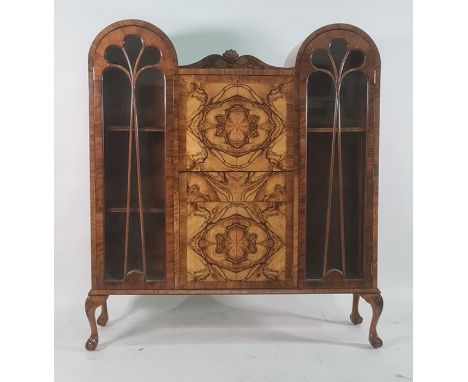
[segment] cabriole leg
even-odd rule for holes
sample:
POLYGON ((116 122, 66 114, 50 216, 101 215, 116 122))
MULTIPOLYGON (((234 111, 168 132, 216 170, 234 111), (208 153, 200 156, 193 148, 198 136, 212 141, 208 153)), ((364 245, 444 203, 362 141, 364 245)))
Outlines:
POLYGON ((372 319, 369 330, 369 341, 373 348, 379 348, 383 345, 383 341, 379 337, 377 333, 377 324, 383 309, 383 297, 379 294, 362 294, 361 297, 367 302, 371 305, 373 313, 372 319))
POLYGON ((358 309, 359 299, 359 295, 357 294, 353 294, 353 298, 352 311, 350 315, 350 319, 353 324, 356 325, 362 323, 363 319, 360 315, 358 309))
MULTIPOLYGON (((86 342, 85 346, 87 350, 91 351, 96 349, 98 342, 98 334, 95 315, 95 311, 99 306, 103 307, 102 309, 101 316, 105 311, 105 317, 107 317, 107 311, 107 307, 104 308, 108 296, 89 296, 86 300, 85 305, 85 309, 88 320, 90 325, 91 330, 91 334, 86 342)), ((107 318, 105 320, 107 323, 107 318)), ((104 321, 104 318, 101 320, 104 321)))
POLYGON ((108 314, 107 305, 107 296, 101 307, 101 312, 97 320, 97 324, 101 326, 105 326, 107 323, 109 318, 108 314))

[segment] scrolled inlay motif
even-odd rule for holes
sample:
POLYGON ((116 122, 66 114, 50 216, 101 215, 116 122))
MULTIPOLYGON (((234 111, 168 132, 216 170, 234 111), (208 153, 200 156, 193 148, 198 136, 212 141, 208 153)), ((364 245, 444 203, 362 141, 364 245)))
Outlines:
POLYGON ((248 231, 248 227, 240 223, 237 222, 226 228, 225 233, 216 234, 216 239, 217 243, 216 250, 217 253, 224 253, 229 260, 234 263, 237 264, 246 259, 249 254, 253 254, 257 252, 256 244, 257 236, 256 234, 250 234, 248 231))
POLYGON ((272 202, 282 202, 291 200, 291 196, 287 193, 286 180, 288 175, 282 172, 246 172, 240 171, 238 172, 189 172, 186 176, 186 201, 191 202, 225 201, 272 202))
POLYGON ((225 142, 236 148, 239 148, 245 144, 249 143, 249 138, 253 138, 258 137, 257 124, 259 117, 250 114, 248 110, 241 105, 234 105, 225 111, 224 115, 218 115, 215 117, 217 121, 217 126, 216 135, 221 136, 225 138, 225 142))
POLYGON ((283 171, 288 169, 288 165, 286 153, 286 107, 285 87, 281 84, 249 84, 233 83, 225 84, 209 83, 203 84, 191 82, 187 84, 186 143, 186 164, 187 170, 217 171, 242 170, 246 169, 264 171, 283 171))
POLYGON ((193 228, 193 232, 189 229, 188 248, 188 282, 209 281, 254 281, 285 280, 285 240, 284 236, 286 220, 285 215, 285 206, 281 204, 273 205, 269 203, 216 203, 210 202, 204 203, 194 202, 187 205, 187 221, 189 228, 193 228))

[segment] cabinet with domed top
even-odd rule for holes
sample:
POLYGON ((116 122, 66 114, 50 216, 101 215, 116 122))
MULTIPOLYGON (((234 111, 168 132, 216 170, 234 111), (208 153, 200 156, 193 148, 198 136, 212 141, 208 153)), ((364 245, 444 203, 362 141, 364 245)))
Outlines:
POLYGON ((372 306, 373 314, 369 336, 372 347, 380 347, 382 343, 376 332, 376 325, 384 303, 377 287, 377 229, 378 127, 380 62, 377 49, 371 39, 358 28, 343 24, 335 24, 317 30, 303 42, 291 67, 274 67, 250 55, 240 56, 233 50, 211 55, 193 64, 179 67, 175 49, 167 36, 155 26, 139 20, 125 20, 110 25, 95 38, 89 53, 92 256, 92 287, 86 302, 86 311, 91 327, 91 335, 86 344, 87 350, 94 350, 98 342, 97 324, 105 325, 108 319, 107 300, 109 295, 136 294, 153 295, 168 294, 353 293, 352 323, 359 324, 358 302, 360 296, 372 306), (95 312, 100 306, 101 314, 96 321, 95 312))

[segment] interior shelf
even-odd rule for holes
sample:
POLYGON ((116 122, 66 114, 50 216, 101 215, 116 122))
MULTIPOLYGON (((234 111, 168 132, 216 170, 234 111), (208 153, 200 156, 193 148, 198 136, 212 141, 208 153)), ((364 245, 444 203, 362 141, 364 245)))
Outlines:
MULTIPOLYGON (((307 128, 307 132, 310 133, 329 133, 333 132, 333 128, 331 127, 319 127, 315 128, 307 128)), ((367 131, 365 127, 342 127, 340 132, 353 133, 358 133, 367 131)))
MULTIPOLYGON (((143 213, 165 213, 165 208, 143 208, 143 213)), ((114 207, 108 209, 107 212, 112 213, 126 213, 127 209, 125 208, 118 208, 114 207)), ((130 213, 138 213, 140 209, 132 207, 134 208, 130 208, 130 213)))
MULTIPOLYGON (((149 126, 145 126, 139 129, 140 132, 154 132, 163 133, 165 132, 165 128, 163 127, 149 126)), ((123 132, 127 132, 127 134, 129 130, 129 126, 124 126, 126 125, 121 126, 117 125, 112 125, 114 126, 110 126, 106 127, 106 130, 111 131, 123 132)))

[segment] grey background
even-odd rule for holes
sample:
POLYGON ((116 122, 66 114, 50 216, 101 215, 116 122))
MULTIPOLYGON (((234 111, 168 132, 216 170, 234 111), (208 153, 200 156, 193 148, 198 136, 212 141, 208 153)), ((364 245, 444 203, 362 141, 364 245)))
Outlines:
MULTIPOLYGON (((56 374, 60 380, 72 380, 72 375, 98 378, 100 368, 87 362, 104 357, 102 362, 131 361, 134 354, 140 358, 138 373, 146 369, 145 359, 165 360, 158 370, 170 380, 180 378, 201 365, 216 365, 220 352, 216 346, 226 349, 222 359, 229 355, 233 369, 228 380, 237 380, 236 372, 261 380, 262 373, 255 378, 261 357, 252 350, 251 359, 245 353, 252 345, 261 355, 265 351, 272 356, 263 362, 282 359, 284 364, 276 362, 276 375, 290 376, 294 369, 299 369, 296 379, 319 375, 322 369, 332 378, 339 378, 339 373, 362 381, 371 374, 358 372, 349 361, 350 357, 378 357, 373 365, 384 371, 383 379, 411 377, 412 273, 412 2, 404 0, 392 1, 217 1, 162 1, 82 0, 78 2, 56 0, 55 12, 55 288, 56 374), (84 354, 82 348, 89 331, 83 308, 84 301, 90 286, 90 248, 87 53, 92 40, 107 25, 119 19, 137 18, 153 23, 167 34, 176 48, 180 65, 191 63, 211 53, 221 53, 230 47, 242 54, 252 54, 269 64, 282 66, 290 52, 318 27, 337 22, 350 23, 363 29, 374 39, 380 51, 382 61, 381 92, 379 215, 379 285, 386 303, 380 326, 385 348, 373 353, 368 352, 366 335, 369 319, 358 329, 345 325, 351 302, 350 296, 242 296, 208 297, 110 297, 110 328, 101 329, 102 351, 84 354), (333 368, 328 361, 338 362, 341 354, 350 369, 333 368), (187 364, 181 361, 170 367, 185 351, 187 364), (336 318, 337 323, 329 325, 330 315, 336 318), (308 356, 300 368, 301 354, 308 356), (343 346, 354 340, 357 346, 343 346), (322 355, 310 358, 314 351, 322 355), (169 349, 176 345, 173 356, 169 349), (134 350, 142 344, 144 350, 134 350), (299 351, 298 343, 306 348, 299 351)), ((218 376, 214 366, 203 373, 203 380, 218 376)), ((115 380, 126 374, 118 373, 115 380)))

